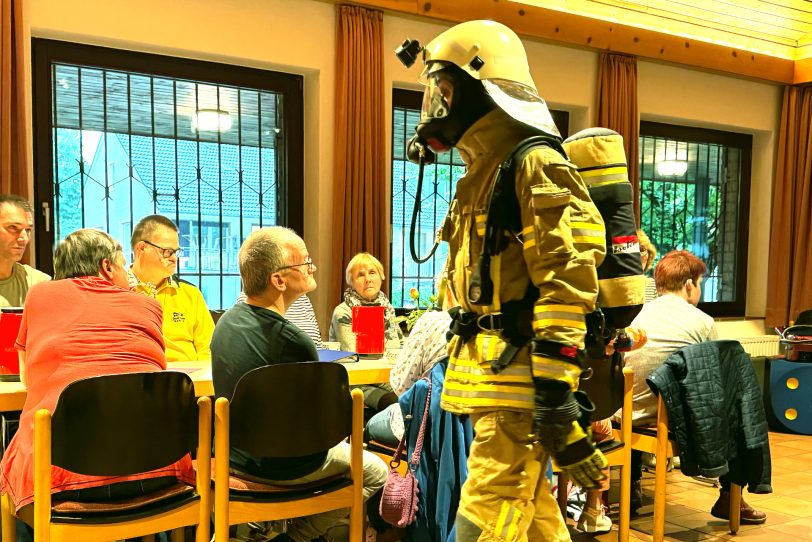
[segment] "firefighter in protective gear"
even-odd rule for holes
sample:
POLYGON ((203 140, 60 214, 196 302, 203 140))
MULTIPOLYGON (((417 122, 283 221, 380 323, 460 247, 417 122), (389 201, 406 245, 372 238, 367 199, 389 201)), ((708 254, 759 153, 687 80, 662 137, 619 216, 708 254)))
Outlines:
MULTIPOLYGON (((575 167, 551 147, 535 148, 516 166, 515 189, 523 228, 489 264, 494 295, 482 305, 476 279, 491 191, 500 162, 527 136, 546 135, 560 143, 560 137, 544 101, 539 97, 530 73, 523 44, 509 28, 491 21, 471 21, 454 26, 422 48, 424 101, 416 136, 437 153, 455 146, 468 169, 459 182, 440 236, 449 244, 448 283, 461 306, 454 316, 442 408, 456 414, 470 414, 476 435, 468 460, 469 473, 461 497, 456 522, 457 541, 554 541, 571 539, 544 477, 548 455, 581 486, 594 488, 605 476, 606 459, 591 443, 583 414, 590 409, 589 401, 577 390, 585 335, 585 315, 594 310, 598 288, 596 269, 605 255, 604 223, 575 167), (498 358, 510 361, 501 368, 493 365, 498 358), (526 340, 514 340, 525 330, 526 340)), ((408 46, 415 59, 417 48, 406 42, 397 55, 408 46)))

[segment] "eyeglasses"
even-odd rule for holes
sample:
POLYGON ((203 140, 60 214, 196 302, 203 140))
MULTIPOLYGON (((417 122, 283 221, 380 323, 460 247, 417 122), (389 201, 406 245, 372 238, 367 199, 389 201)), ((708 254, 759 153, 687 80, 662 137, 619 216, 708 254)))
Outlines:
POLYGON ((302 266, 306 266, 306 271, 311 274, 315 271, 316 267, 311 257, 307 257, 305 261, 302 263, 284 266, 278 268, 276 272, 281 271, 286 269, 297 268, 302 266))
POLYGON ((146 240, 142 241, 147 244, 160 250, 162 257, 168 259, 174 255, 179 258, 183 255, 183 249, 181 248, 175 249, 162 247, 151 242, 146 240))

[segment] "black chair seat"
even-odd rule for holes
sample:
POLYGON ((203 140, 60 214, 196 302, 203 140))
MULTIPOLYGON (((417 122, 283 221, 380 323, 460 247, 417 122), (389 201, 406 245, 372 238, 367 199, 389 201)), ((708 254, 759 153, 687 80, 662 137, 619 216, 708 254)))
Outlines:
MULTIPOLYGON (((656 428, 652 427, 635 427, 632 429, 633 433, 636 433, 648 436, 655 437, 656 439, 657 433, 656 428)), ((675 439, 673 432, 669 431, 668 434, 668 439, 673 442, 675 439)))
MULTIPOLYGON (((51 522, 67 524, 110 524, 136 520, 177 509, 185 505, 199 500, 199 496, 193 487, 183 483, 179 483, 136 498, 117 501, 88 502, 70 501, 55 501, 51 509, 51 522)), ((34 508, 33 503, 20 509, 18 517, 27 524, 33 527, 34 517, 34 508)))
POLYGON ((217 458, 215 466, 215 539, 225 541, 229 539, 229 526, 234 524, 305 516, 330 510, 350 509, 350 540, 363 540, 363 484, 362 433, 363 393, 359 390, 350 391, 346 368, 342 364, 313 362, 276 363, 251 370, 242 376, 236 386, 231 400, 221 396, 216 402, 215 446, 217 458), (299 485, 283 485, 278 481, 248 473, 232 468, 229 450, 238 450, 257 460, 283 458, 303 458, 327 452, 350 436, 350 466, 336 477, 299 485))
MULTIPOLYGON (((653 437, 657 437, 657 432, 656 427, 633 427, 632 432, 647 436, 653 437)), ((675 438, 673 432, 669 431, 668 434, 668 439, 674 442, 675 438)), ((612 427, 615 429, 619 429, 619 424, 613 420, 612 423, 612 427)))
POLYGON ((279 485, 261 482, 256 479, 248 479, 237 476, 232 473, 229 477, 229 497, 231 501, 274 502, 281 502, 314 497, 339 490, 352 485, 352 480, 341 474, 321 480, 302 484, 290 485, 279 485))
MULTIPOLYGON (((193 383, 187 374, 173 371, 150 371, 96 376, 78 380, 64 387, 52 412, 38 409, 34 422, 35 433, 41 432, 34 449, 34 499, 42 503, 43 493, 49 494, 50 508, 43 517, 35 516, 33 504, 21 508, 17 516, 37 531, 37 540, 49 541, 53 525, 60 525, 53 534, 63 540, 81 540, 88 538, 103 540, 143 534, 158 519, 161 530, 177 530, 196 524, 198 540, 208 540, 210 515, 208 503, 209 487, 197 479, 194 486, 179 482, 163 468, 176 463, 196 449, 207 465, 210 461, 211 437, 211 400, 206 397, 196 398, 193 383), (67 500, 69 493, 51 493, 51 473, 54 466, 81 475, 103 477, 108 480, 159 471, 169 478, 140 486, 147 494, 135 497, 104 500, 105 492, 88 492, 83 500, 67 500)), ((15 539, 14 503, 6 493, 2 509, 3 538, 15 539)), ((204 469, 202 481, 209 478, 208 469, 204 469)), ((118 494, 129 494, 129 487, 118 494)))
POLYGON ((619 440, 613 439, 607 439, 597 444, 597 448, 603 453, 606 454, 622 448, 625 446, 624 442, 619 440))

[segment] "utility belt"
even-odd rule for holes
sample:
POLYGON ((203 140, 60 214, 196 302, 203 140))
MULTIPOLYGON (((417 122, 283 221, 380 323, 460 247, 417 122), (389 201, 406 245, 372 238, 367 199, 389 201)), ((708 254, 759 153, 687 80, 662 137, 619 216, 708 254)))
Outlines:
MULTIPOLYGON (((534 303, 531 297, 534 293, 530 292, 523 299, 504 303, 501 312, 495 313, 479 314, 475 312, 464 312, 459 306, 448 311, 453 320, 450 325, 449 338, 454 335, 459 336, 465 344, 479 332, 499 332, 507 343, 504 350, 498 359, 491 362, 491 370, 497 375, 509 365, 521 348, 534 338, 532 326, 534 303)), ((606 329, 604 317, 600 307, 586 316, 586 357, 592 359, 601 359, 605 358, 604 347, 614 330, 606 329)), ((534 348, 534 352, 556 357, 560 355, 560 344, 541 341, 534 348)))
POLYGON ((533 337, 532 325, 534 305, 534 301, 526 296, 522 299, 503 303, 500 312, 481 314, 474 312, 464 312, 459 306, 448 311, 452 318, 450 333, 460 337, 465 344, 479 332, 499 332, 507 343, 504 350, 498 359, 491 362, 491 368, 494 373, 500 373, 515 357, 519 350, 527 344, 533 337))

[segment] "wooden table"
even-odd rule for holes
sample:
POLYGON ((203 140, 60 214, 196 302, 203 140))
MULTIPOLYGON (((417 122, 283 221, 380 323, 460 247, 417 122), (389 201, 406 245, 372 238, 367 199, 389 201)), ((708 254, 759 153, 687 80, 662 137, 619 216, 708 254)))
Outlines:
MULTIPOLYGON (((388 383, 392 364, 382 359, 364 359, 358 362, 344 364, 348 372, 350 385, 388 383)), ((210 362, 206 361, 169 362, 167 370, 179 370, 188 373, 194 383, 196 395, 201 396, 214 396, 210 362)), ((26 390, 20 382, 0 382, 0 412, 21 411, 25 402, 26 390)))

